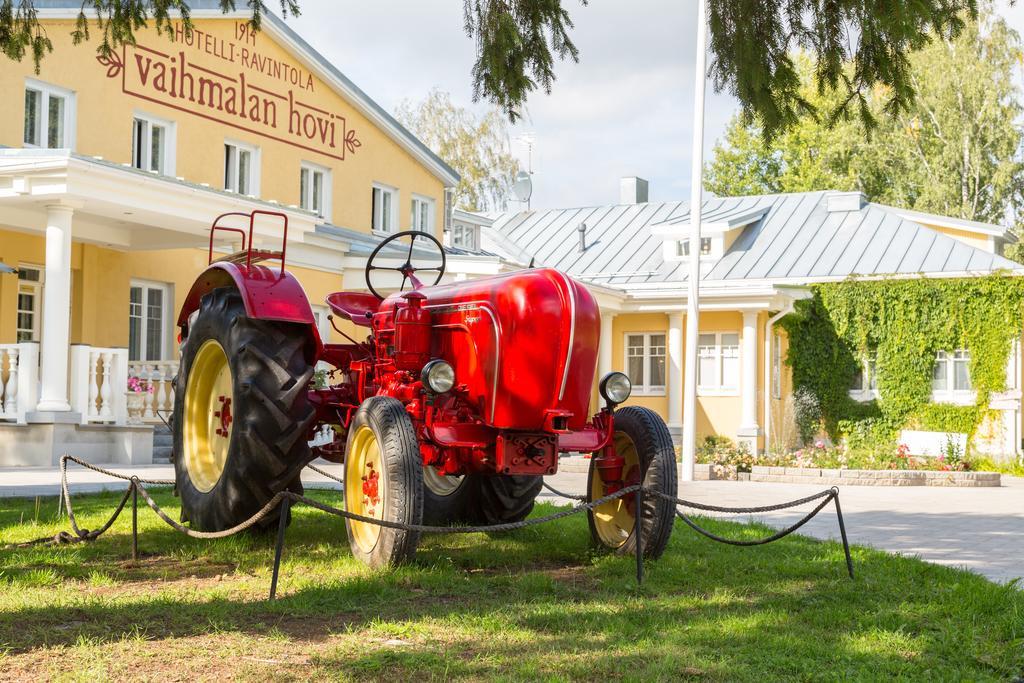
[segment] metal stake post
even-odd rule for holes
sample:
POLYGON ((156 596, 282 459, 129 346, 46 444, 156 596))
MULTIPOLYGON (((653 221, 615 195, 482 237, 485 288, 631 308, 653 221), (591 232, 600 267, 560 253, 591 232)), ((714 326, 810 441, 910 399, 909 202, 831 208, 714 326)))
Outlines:
POLYGON ((839 490, 834 486, 832 490, 832 495, 837 515, 838 525, 840 530, 849 576, 852 580, 854 577, 854 573, 851 554, 839 500, 839 490))
POLYGON ((284 497, 281 503, 281 507, 278 532, 269 598, 271 600, 275 600, 281 559, 282 555, 291 501, 290 497, 284 497))
POLYGON ((643 555, 643 486, 641 481, 641 488, 638 489, 635 495, 635 506, 636 511, 634 532, 635 536, 636 564, 636 573, 638 586, 642 584, 644 576, 643 555))
POLYGON ((138 562, 138 536, 137 513, 138 508, 137 504, 138 498, 138 493, 137 482, 133 479, 130 485, 132 492, 132 562, 138 562))

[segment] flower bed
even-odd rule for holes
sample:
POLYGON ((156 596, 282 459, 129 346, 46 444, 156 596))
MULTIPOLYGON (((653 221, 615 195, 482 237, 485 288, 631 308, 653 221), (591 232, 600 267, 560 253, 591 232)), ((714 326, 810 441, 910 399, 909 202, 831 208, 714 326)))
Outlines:
POLYGON ((956 448, 948 448, 945 453, 935 457, 910 455, 906 445, 900 444, 891 449, 885 448, 870 450, 850 450, 845 444, 833 445, 818 441, 810 446, 791 451, 754 455, 743 446, 737 446, 728 438, 715 436, 706 438, 697 451, 697 463, 725 468, 734 468, 737 472, 751 473, 755 467, 827 469, 834 470, 868 470, 960 472, 973 471, 972 461, 956 448))
POLYGON ((1001 487, 1001 475, 996 472, 922 470, 901 470, 895 469, 875 470, 801 467, 767 466, 755 465, 750 472, 741 472, 734 466, 707 464, 697 464, 694 473, 696 480, 732 480, 762 482, 802 484, 824 486, 840 485, 847 486, 931 486, 954 487, 1001 487))

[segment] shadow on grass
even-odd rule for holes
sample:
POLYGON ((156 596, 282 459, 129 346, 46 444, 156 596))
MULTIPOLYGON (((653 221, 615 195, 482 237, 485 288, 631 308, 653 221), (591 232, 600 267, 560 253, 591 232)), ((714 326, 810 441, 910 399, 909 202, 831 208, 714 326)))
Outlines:
MULTIPOLYGON (((139 631, 150 641, 220 633, 249 637, 280 633, 299 643, 326 644, 337 634, 399 632, 414 626, 437 635, 396 648, 316 649, 314 666, 370 678, 393 672, 406 675, 542 677, 553 674, 570 677, 722 678, 793 677, 880 677, 929 674, 938 678, 1011 677, 1022 670, 1024 594, 973 575, 855 547, 856 581, 847 579, 841 546, 796 536, 761 548, 735 548, 710 543, 679 524, 664 558, 648 564, 647 582, 637 589, 631 559, 597 555, 590 551, 583 515, 505 535, 465 535, 426 538, 413 565, 374 573, 350 559, 341 520, 301 507, 289 532, 278 602, 262 600, 268 585, 274 535, 242 536, 214 543, 194 541, 148 519, 139 542, 146 555, 138 566, 126 561, 129 539, 124 525, 92 545, 2 551, 3 590, 49 587, 69 593, 53 604, 23 604, 0 610, 0 645, 17 653, 81 642, 113 643, 139 631), (98 573, 109 582, 88 583, 98 573)), ((704 519, 709 529, 732 536, 757 537, 767 529, 704 519)), ((106 501, 99 499, 82 506, 84 516, 97 515, 106 501)))

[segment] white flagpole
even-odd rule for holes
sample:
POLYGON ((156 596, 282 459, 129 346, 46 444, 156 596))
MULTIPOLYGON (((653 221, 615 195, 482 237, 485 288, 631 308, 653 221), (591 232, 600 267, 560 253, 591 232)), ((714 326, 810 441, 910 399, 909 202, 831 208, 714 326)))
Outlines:
POLYGON ((694 110, 691 180, 689 255, 685 351, 685 375, 683 405, 682 466, 682 481, 693 481, 694 475, 696 440, 697 388, 697 363, 699 320, 699 296, 703 161, 704 123, 704 104, 706 84, 706 0, 697 0, 698 8, 695 71, 694 110))

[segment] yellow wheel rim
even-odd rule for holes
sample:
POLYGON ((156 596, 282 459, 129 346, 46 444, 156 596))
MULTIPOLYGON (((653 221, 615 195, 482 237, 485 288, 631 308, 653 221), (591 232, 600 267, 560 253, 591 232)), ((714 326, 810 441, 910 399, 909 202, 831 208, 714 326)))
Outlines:
POLYGON ((233 426, 233 384, 231 371, 226 354, 218 342, 211 339, 202 344, 192 364, 187 381, 184 405, 183 446, 185 465, 192 483, 199 491, 208 492, 216 485, 223 472, 228 453, 233 426))
MULTIPOLYGON (((634 527, 635 521, 634 514, 629 511, 626 496, 603 504, 593 509, 593 519, 596 532, 602 544, 610 548, 619 548, 626 542, 634 527)), ((624 458, 623 479, 625 480, 630 472, 639 472, 640 462, 636 447, 632 439, 623 432, 616 432, 613 441, 617 454, 624 458)), ((603 482, 600 475, 591 464, 592 470, 590 489, 590 500, 597 500, 605 495, 603 482)), ((636 482, 624 481, 627 486, 636 482)))
POLYGON ((431 465, 425 465, 423 468, 423 478, 426 488, 436 495, 443 497, 451 495, 460 488, 463 482, 463 476, 455 475, 445 475, 438 473, 437 469, 431 465))
MULTIPOLYGON (((386 470, 383 466, 380 448, 376 436, 370 427, 362 425, 354 433, 345 457, 345 504, 348 511, 359 515, 376 519, 384 519, 387 502, 386 470)), ((381 526, 350 519, 349 527, 353 542, 363 553, 370 553, 375 547, 380 535, 381 526)))

